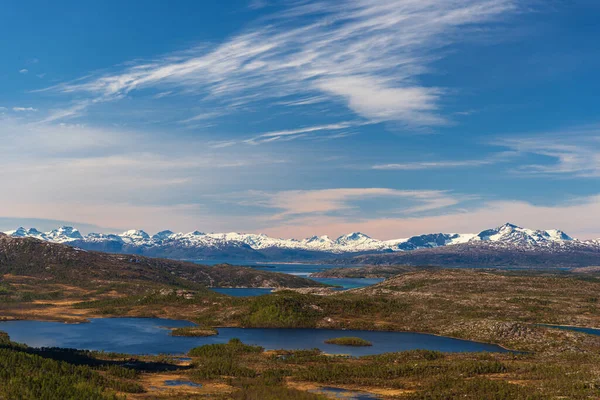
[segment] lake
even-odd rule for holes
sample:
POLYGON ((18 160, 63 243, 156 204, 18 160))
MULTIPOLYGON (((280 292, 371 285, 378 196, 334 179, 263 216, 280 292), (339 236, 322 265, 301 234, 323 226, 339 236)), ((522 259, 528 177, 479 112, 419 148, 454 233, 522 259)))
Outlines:
MULTIPOLYGON (((333 289, 342 291, 345 290, 369 286, 383 281, 385 279, 379 278, 309 278, 318 282, 330 285, 338 286, 339 288, 333 289)), ((264 295, 271 293, 273 289, 267 288, 211 288, 213 291, 235 297, 247 297, 264 295)))
MULTIPOLYGON (((247 261, 217 260, 194 260, 195 263, 206 265, 213 265, 226 263, 234 265, 250 267, 259 270, 284 273, 308 278, 321 283, 338 286, 343 290, 358 288, 369 286, 383 281, 385 279, 377 278, 313 278, 309 277, 310 274, 333 268, 339 268, 339 265, 325 264, 280 263, 260 263, 247 261)), ((223 294, 239 297, 248 296, 256 296, 270 293, 270 289, 261 289, 225 288, 212 289, 223 294)))
POLYGON ((592 335, 600 336, 600 329, 594 328, 579 327, 573 326, 561 325, 539 324, 538 325, 540 326, 557 329, 572 331, 584 333, 592 335))
POLYGON ((186 354, 191 348, 205 344, 224 343, 233 338, 238 338, 247 344, 262 346, 266 349, 307 349, 318 348, 329 354, 346 354, 354 356, 360 356, 419 349, 435 350, 446 352, 506 352, 509 351, 495 345, 426 334, 401 332, 382 332, 343 330, 298 329, 218 328, 219 335, 208 337, 178 337, 170 336, 169 328, 195 326, 192 322, 175 320, 150 318, 95 318, 90 323, 76 324, 68 324, 57 322, 31 321, 0 321, 0 330, 8 333, 13 341, 24 343, 33 347, 58 347, 135 354, 186 354), (373 346, 367 347, 350 347, 325 344, 325 340, 342 336, 356 336, 372 342, 373 346))

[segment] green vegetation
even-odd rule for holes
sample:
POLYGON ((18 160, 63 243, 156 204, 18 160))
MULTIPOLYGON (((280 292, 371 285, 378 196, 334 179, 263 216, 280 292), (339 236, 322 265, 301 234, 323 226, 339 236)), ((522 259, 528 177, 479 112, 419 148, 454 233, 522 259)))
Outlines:
POLYGON ((230 398, 238 399, 281 398, 318 399, 308 393, 294 392, 290 388, 306 388, 323 386, 348 387, 369 392, 373 388, 385 388, 393 398, 416 400, 421 399, 496 399, 500 400, 565 398, 574 399, 597 398, 600 394, 600 386, 596 385, 597 379, 597 366, 600 361, 600 355, 570 352, 557 356, 529 354, 446 354, 438 352, 420 350, 355 358, 326 356, 316 350, 264 352, 257 348, 236 342, 216 346, 202 346, 193 352, 193 367, 188 374, 193 379, 210 379, 232 385, 235 389, 230 398), (207 374, 207 364, 211 368, 207 374))
POLYGON ((200 346, 192 349, 187 354, 192 357, 222 357, 226 356, 233 357, 251 353, 261 353, 264 349, 259 346, 253 346, 244 344, 237 338, 229 339, 229 342, 225 344, 212 344, 200 346))
POLYGON ((433 399, 539 399, 562 398, 576 399, 599 398, 600 387, 597 383, 597 367, 600 363, 600 354, 571 351, 559 355, 539 354, 450 354, 421 350, 355 358, 327 356, 316 350, 266 352, 260 347, 247 345, 235 339, 225 344, 200 346, 190 351, 192 365, 181 367, 162 357, 147 357, 133 361, 130 356, 63 349, 34 349, 11 343, 5 335, 0 336, 0 398, 15 399, 118 399, 133 398, 147 389, 149 398, 177 399, 194 397, 188 392, 165 392, 153 390, 152 375, 159 372, 162 380, 171 374, 203 384, 202 391, 206 387, 220 388, 223 392, 214 392, 208 397, 222 399, 270 400, 274 399, 323 400, 324 396, 307 392, 308 389, 324 386, 345 387, 368 392, 377 388, 385 389, 390 397, 410 400, 433 399))
POLYGON ((356 337, 340 337, 326 340, 325 343, 343 346, 354 346, 358 347, 365 346, 372 346, 372 343, 364 339, 356 337))
POLYGON ((6 334, 2 333, 0 337, 0 398, 13 399, 117 399, 126 398, 116 393, 140 393, 145 391, 136 381, 139 372, 90 357, 90 352, 79 352, 74 350, 60 349, 34 349, 11 342, 6 334))
POLYGON ((213 336, 218 335, 218 330, 210 328, 192 327, 185 327, 183 328, 176 328, 171 331, 171 336, 197 337, 202 337, 213 336))
POLYGON ((192 357, 200 357, 196 364, 196 367, 191 375, 194 379, 211 378, 216 378, 222 376, 242 377, 249 378, 255 377, 257 374, 253 369, 240 365, 239 359, 241 355, 250 354, 261 354, 264 348, 257 346, 244 345, 239 339, 231 339, 227 344, 214 344, 197 347, 189 351, 188 355, 192 357))
POLYGON ((436 267, 424 266, 414 267, 416 266, 398 265, 391 266, 377 266, 355 267, 348 267, 332 268, 311 274, 310 277, 325 278, 389 278, 403 273, 414 272, 425 269, 440 269, 436 267))
POLYGON ((261 385, 254 385, 241 388, 231 396, 231 400, 279 400, 283 399, 290 400, 327 400, 327 397, 319 395, 288 388, 283 386, 261 385))

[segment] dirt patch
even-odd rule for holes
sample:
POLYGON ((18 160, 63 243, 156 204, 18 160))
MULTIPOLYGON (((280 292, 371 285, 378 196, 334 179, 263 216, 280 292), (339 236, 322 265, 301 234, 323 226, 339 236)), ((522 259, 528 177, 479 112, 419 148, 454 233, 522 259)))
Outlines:
POLYGON ((196 395, 203 395, 207 396, 222 395, 230 393, 234 390, 232 387, 223 383, 207 381, 194 383, 200 383, 202 387, 189 386, 185 385, 179 386, 169 386, 164 382, 173 380, 190 381, 189 377, 180 373, 163 373, 159 374, 144 374, 138 382, 143 385, 147 393, 132 395, 128 395, 128 398, 137 399, 147 399, 154 398, 158 395, 166 397, 179 398, 179 396, 196 395))
MULTIPOLYGON (((416 392, 413 390, 397 389, 393 389, 377 387, 364 387, 353 385, 336 385, 338 384, 332 386, 350 391, 369 393, 385 397, 400 396, 416 392)), ((313 391, 329 385, 323 385, 307 382, 299 382, 288 380, 287 382, 287 386, 294 389, 304 391, 313 391)))

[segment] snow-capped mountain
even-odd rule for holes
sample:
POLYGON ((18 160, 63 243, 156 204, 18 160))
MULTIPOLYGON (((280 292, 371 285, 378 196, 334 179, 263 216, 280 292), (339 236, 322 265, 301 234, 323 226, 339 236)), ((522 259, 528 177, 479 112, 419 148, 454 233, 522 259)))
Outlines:
POLYGON ((83 238, 80 232, 76 229, 72 227, 66 227, 65 226, 55 229, 47 233, 43 234, 48 241, 57 242, 62 242, 74 240, 82 240, 83 238))
POLYGON ((47 232, 41 232, 34 228, 26 229, 22 227, 4 234, 16 237, 29 237, 59 243, 63 243, 89 250, 122 253, 144 254, 150 256, 185 259, 204 258, 266 260, 270 259, 281 260, 292 259, 296 260, 326 258, 369 253, 402 252, 463 244, 478 246, 524 249, 541 248, 600 247, 600 240, 592 241, 581 241, 572 238, 560 230, 530 230, 509 223, 474 234, 442 233, 425 234, 402 239, 381 241, 359 232, 355 232, 332 239, 327 236, 314 236, 302 240, 273 238, 263 234, 231 233, 206 233, 198 231, 186 233, 177 233, 167 230, 151 235, 141 230, 131 230, 118 234, 91 233, 84 236, 76 229, 71 227, 63 227, 47 232))
POLYGON ((436 233, 434 234, 426 234, 412 237, 407 239, 393 240, 384 242, 387 244, 395 251, 407 251, 425 248, 432 248, 456 244, 465 243, 473 239, 477 235, 473 234, 456 234, 454 233, 450 234, 436 233))
POLYGON ((476 241, 482 241, 512 245, 531 247, 543 245, 562 244, 573 242, 575 240, 560 230, 537 230, 525 229, 509 223, 496 228, 487 230, 478 234, 471 240, 476 241))

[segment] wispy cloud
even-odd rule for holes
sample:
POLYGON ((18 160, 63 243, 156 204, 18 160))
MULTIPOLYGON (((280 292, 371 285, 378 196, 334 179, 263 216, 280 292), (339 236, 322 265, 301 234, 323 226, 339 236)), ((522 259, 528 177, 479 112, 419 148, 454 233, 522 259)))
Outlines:
POLYGON ((244 168, 250 168, 253 174, 261 174, 286 161, 286 157, 257 150, 242 157, 225 149, 219 151, 208 148, 201 138, 172 138, 166 143, 161 136, 122 129, 113 129, 90 127, 83 125, 58 125, 28 124, 16 118, 0 118, 0 157, 8 168, 0 169, 0 179, 3 183, 3 192, 14 193, 40 203, 40 208, 44 203, 77 201, 83 203, 104 201, 107 205, 119 202, 166 204, 183 202, 192 204, 198 193, 202 193, 217 185, 227 188, 231 186, 236 187, 243 183, 244 168))
POLYGON ((39 111, 35 108, 31 107, 13 107, 12 110, 16 112, 34 112, 39 111))
POLYGON ((290 96, 321 97, 344 104, 357 115, 371 121, 395 121, 420 126, 443 124, 447 122, 440 112, 440 102, 445 93, 443 88, 424 86, 418 79, 440 55, 438 50, 463 38, 475 24, 486 23, 516 9, 515 0, 470 0, 442 2, 435 0, 349 0, 342 3, 332 0, 310 3, 293 1, 286 10, 272 15, 262 21, 263 25, 249 29, 208 51, 205 46, 133 66, 116 73, 60 85, 52 88, 63 93, 87 93, 95 99, 103 101, 115 100, 143 88, 158 88, 160 93, 171 92, 199 93, 203 100, 240 104, 269 100, 275 102, 290 96))
POLYGON ((533 229, 561 229, 579 239, 589 239, 600 238, 600 229, 595 219, 589 216, 600 214, 600 196, 598 194, 552 205, 536 205, 523 201, 505 201, 479 202, 474 206, 463 209, 449 209, 441 214, 412 216, 410 215, 379 218, 351 218, 336 216, 309 215, 282 221, 278 225, 270 221, 271 225, 262 231, 268 234, 279 237, 306 237, 317 234, 328 234, 334 236, 358 230, 380 239, 394 239, 435 232, 444 232, 475 233, 510 221, 533 229))
POLYGON ((29 70, 24 68, 18 71, 20 72, 18 73, 22 74, 26 74, 30 71, 29 70))
POLYGON ((173 92, 171 91, 165 91, 163 92, 159 92, 152 96, 152 98, 156 99, 160 99, 166 97, 167 97, 173 94, 173 92))
POLYGON ((221 111, 210 111, 202 113, 201 113, 180 121, 181 124, 188 124, 194 122, 204 121, 214 119, 222 116, 226 114, 225 113, 221 111))
POLYGON ((449 168, 463 168, 478 167, 488 165, 492 165, 508 161, 513 159, 518 155, 518 151, 506 151, 489 153, 488 155, 483 158, 460 160, 444 160, 442 159, 434 161, 416 161, 400 163, 395 163, 377 164, 370 166, 370 169, 377 170, 389 170, 410 171, 436 169, 449 168))
POLYGON ((276 192, 251 192, 242 194, 238 200, 240 204, 263 207, 269 210, 270 220, 277 220, 320 215, 324 216, 348 212, 354 212, 360 209, 354 204, 358 201, 380 199, 395 201, 402 200, 408 203, 402 210, 395 206, 395 213, 412 214, 441 209, 455 205, 463 201, 462 197, 445 191, 427 190, 401 190, 386 188, 337 188, 335 189, 307 190, 295 190, 276 192))
POLYGON ((571 130, 562 132, 555 132, 543 135, 504 139, 498 143, 524 155, 535 155, 544 157, 539 163, 522 165, 514 170, 519 173, 527 175, 564 176, 573 176, 587 178, 600 178, 600 127, 592 127, 571 130))
POLYGON ((490 160, 465 160, 461 161, 449 161, 427 162, 398 163, 386 164, 378 164, 371 167, 372 169, 379 170, 419 170, 432 169, 445 168, 468 167, 487 165, 494 163, 490 160))
MULTIPOLYGON (((339 123, 311 126, 289 130, 274 131, 256 134, 253 136, 245 139, 237 140, 228 140, 213 142, 209 145, 215 148, 227 147, 239 144, 246 144, 255 145, 277 141, 287 141, 305 137, 309 134, 313 134, 327 132, 338 132, 350 128, 368 124, 364 122, 348 121, 339 123)), ((329 138, 338 138, 345 137, 348 133, 328 135, 329 138)))

